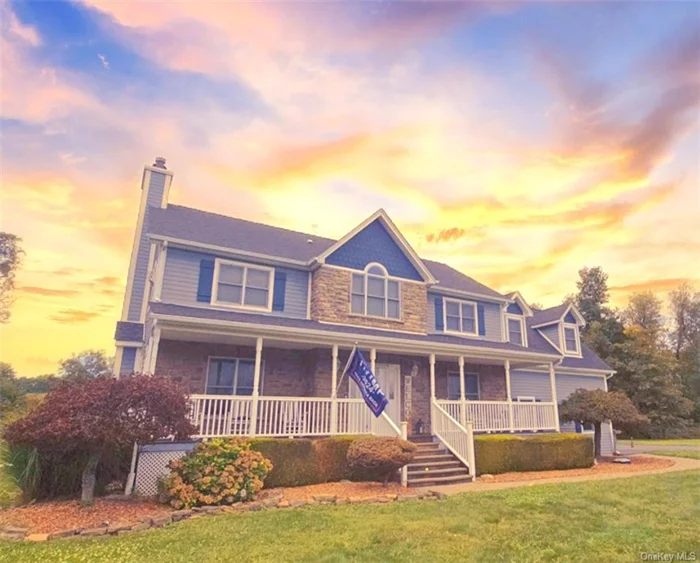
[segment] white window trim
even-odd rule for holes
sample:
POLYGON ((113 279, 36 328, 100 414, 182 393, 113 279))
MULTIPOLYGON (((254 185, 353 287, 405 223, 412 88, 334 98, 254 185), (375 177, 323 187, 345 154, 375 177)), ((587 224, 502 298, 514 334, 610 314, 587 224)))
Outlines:
POLYGON ((362 272, 355 271, 350 275, 349 302, 349 315, 353 316, 371 318, 392 321, 402 321, 403 314, 402 306, 401 283, 400 279, 389 276, 387 269, 381 263, 373 262, 368 264, 362 272), (386 316, 373 315, 367 314, 368 286, 368 278, 371 276, 377 278, 381 277, 377 274, 370 274, 369 271, 374 266, 380 267, 384 273, 384 292, 385 310, 386 316), (352 307, 353 287, 353 275, 362 275, 364 279, 363 291, 364 293, 364 313, 353 312, 352 307), (399 316, 395 318, 388 316, 388 304, 390 299, 388 295, 388 281, 395 281, 397 284, 398 296, 399 316))
POLYGON ((516 402, 536 403, 536 397, 532 396, 517 396, 516 398, 516 402))
POLYGON ((563 354, 567 356, 578 357, 582 357, 581 350, 580 339, 580 335, 578 325, 571 323, 560 323, 560 335, 561 349, 563 354), (576 351, 571 351, 567 350, 565 336, 565 330, 566 328, 574 330, 575 335, 576 351))
MULTIPOLYGON (((207 363, 204 392, 206 394, 208 387, 208 379, 210 372, 210 365, 212 361, 217 361, 221 360, 226 361, 237 361, 233 383, 233 393, 229 396, 240 397, 252 397, 247 395, 236 395, 235 392, 237 387, 238 371, 238 362, 243 361, 249 361, 255 363, 255 358, 216 356, 208 356, 207 363)), ((264 361, 261 359, 261 364, 259 388, 259 394, 263 396, 264 366, 264 361)), ((221 397, 225 397, 230 395, 220 395, 221 397)), ((214 396, 220 396, 218 395, 211 395, 214 396)))
POLYGON ((528 348, 528 344, 526 326, 525 319, 523 316, 514 314, 505 314, 506 336, 506 342, 510 342, 509 320, 515 320, 520 322, 521 328, 521 344, 518 345, 528 348))
POLYGON ((238 309, 257 311, 270 312, 272 307, 274 288, 274 268, 217 258, 215 262, 213 281, 212 295, 210 304, 214 306, 238 309), (219 278, 221 265, 232 265, 244 268, 243 277, 243 284, 241 300, 241 304, 236 304, 218 300, 218 294, 219 278), (247 273, 249 267, 258 270, 269 272, 268 293, 268 300, 267 305, 263 307, 259 306, 244 305, 247 280, 247 273))
MULTIPOLYGON (((464 371, 465 383, 465 399, 468 401, 481 401, 480 378, 480 372, 470 372, 464 371), (466 385, 467 375, 476 376, 477 382, 477 399, 470 399, 466 397, 467 393, 466 385)), ((460 372, 453 370, 448 370, 447 375, 449 381, 449 376, 460 376, 460 372)), ((448 397, 449 395, 449 382, 448 384, 448 397)))
POLYGON ((479 329, 478 306, 477 302, 443 298, 443 322, 444 332, 460 335, 464 335, 479 336, 479 329), (474 322, 475 332, 468 332, 463 330, 457 331, 448 329, 447 320, 447 304, 451 302, 459 305, 460 328, 463 328, 462 305, 472 305, 474 310, 474 317, 475 323, 474 322))

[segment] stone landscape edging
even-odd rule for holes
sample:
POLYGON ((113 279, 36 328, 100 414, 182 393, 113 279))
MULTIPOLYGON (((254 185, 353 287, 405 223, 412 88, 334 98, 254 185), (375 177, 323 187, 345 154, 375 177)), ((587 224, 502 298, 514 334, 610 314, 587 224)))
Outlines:
POLYGON ((382 504, 415 500, 437 500, 447 497, 445 493, 433 490, 418 493, 401 495, 395 493, 368 497, 340 497, 336 495, 315 495, 311 501, 303 500, 290 501, 280 495, 260 500, 230 505, 217 505, 197 507, 190 509, 179 510, 152 517, 142 517, 136 522, 113 523, 88 528, 82 527, 60 530, 49 533, 30 533, 28 528, 12 526, 0 526, 0 539, 13 540, 21 540, 29 542, 41 542, 59 539, 70 539, 111 535, 122 535, 131 532, 163 527, 180 521, 225 513, 241 513, 272 509, 283 509, 298 508, 310 505, 376 504, 382 504))

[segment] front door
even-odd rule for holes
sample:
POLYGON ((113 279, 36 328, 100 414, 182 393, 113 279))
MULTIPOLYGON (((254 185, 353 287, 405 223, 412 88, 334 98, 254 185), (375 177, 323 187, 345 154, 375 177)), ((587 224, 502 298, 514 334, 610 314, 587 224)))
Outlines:
MULTIPOLYGON (((382 391, 389 401, 384 411, 400 429, 401 413, 400 365, 396 364, 376 364, 375 369, 375 375, 382 391)), ((395 437, 396 433, 381 415, 377 420, 376 431, 378 435, 395 437)), ((349 398, 361 398, 361 394, 357 384, 349 377, 349 398)))

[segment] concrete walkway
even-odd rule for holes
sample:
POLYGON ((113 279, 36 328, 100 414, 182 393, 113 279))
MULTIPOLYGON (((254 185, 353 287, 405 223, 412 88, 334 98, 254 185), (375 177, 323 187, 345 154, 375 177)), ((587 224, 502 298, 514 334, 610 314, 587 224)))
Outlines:
POLYGON ((617 440, 618 450, 624 455, 628 455, 651 452, 654 451, 700 451, 700 447, 692 445, 678 445, 674 444, 658 445, 641 444, 635 443, 633 448, 630 444, 629 440, 617 440))
MULTIPOLYGON (((602 473, 590 475, 563 477, 492 483, 478 479, 473 483, 467 483, 455 485, 437 486, 425 488, 421 492, 434 491, 449 495, 471 492, 507 489, 545 484, 579 482, 604 480, 661 474, 693 470, 700 470, 700 460, 681 458, 673 458, 674 465, 666 468, 645 470, 636 472, 602 473)), ((700 488, 700 475, 698 475, 698 483, 700 488)), ((659 456, 648 456, 660 458, 659 456)), ((669 459, 667 456, 662 459, 669 459)))

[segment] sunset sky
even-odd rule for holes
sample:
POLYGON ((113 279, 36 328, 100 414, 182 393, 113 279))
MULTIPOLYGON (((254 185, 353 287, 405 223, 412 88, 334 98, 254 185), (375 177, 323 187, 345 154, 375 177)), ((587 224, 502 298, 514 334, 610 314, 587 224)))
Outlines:
POLYGON ((700 2, 490 4, 382 2, 217 2, 0 2, 2 74, 2 230, 22 236, 26 256, 20 272, 11 322, 1 327, 1 357, 25 377, 54 371, 58 360, 86 348, 112 349, 114 325, 119 318, 138 203, 142 166, 163 155, 174 174, 171 202, 337 238, 382 206, 421 256, 446 262, 500 291, 519 289, 527 300, 553 306, 574 290, 579 268, 600 265, 609 275, 612 303, 622 307, 632 291, 650 290, 664 294, 685 279, 700 285, 700 2))

